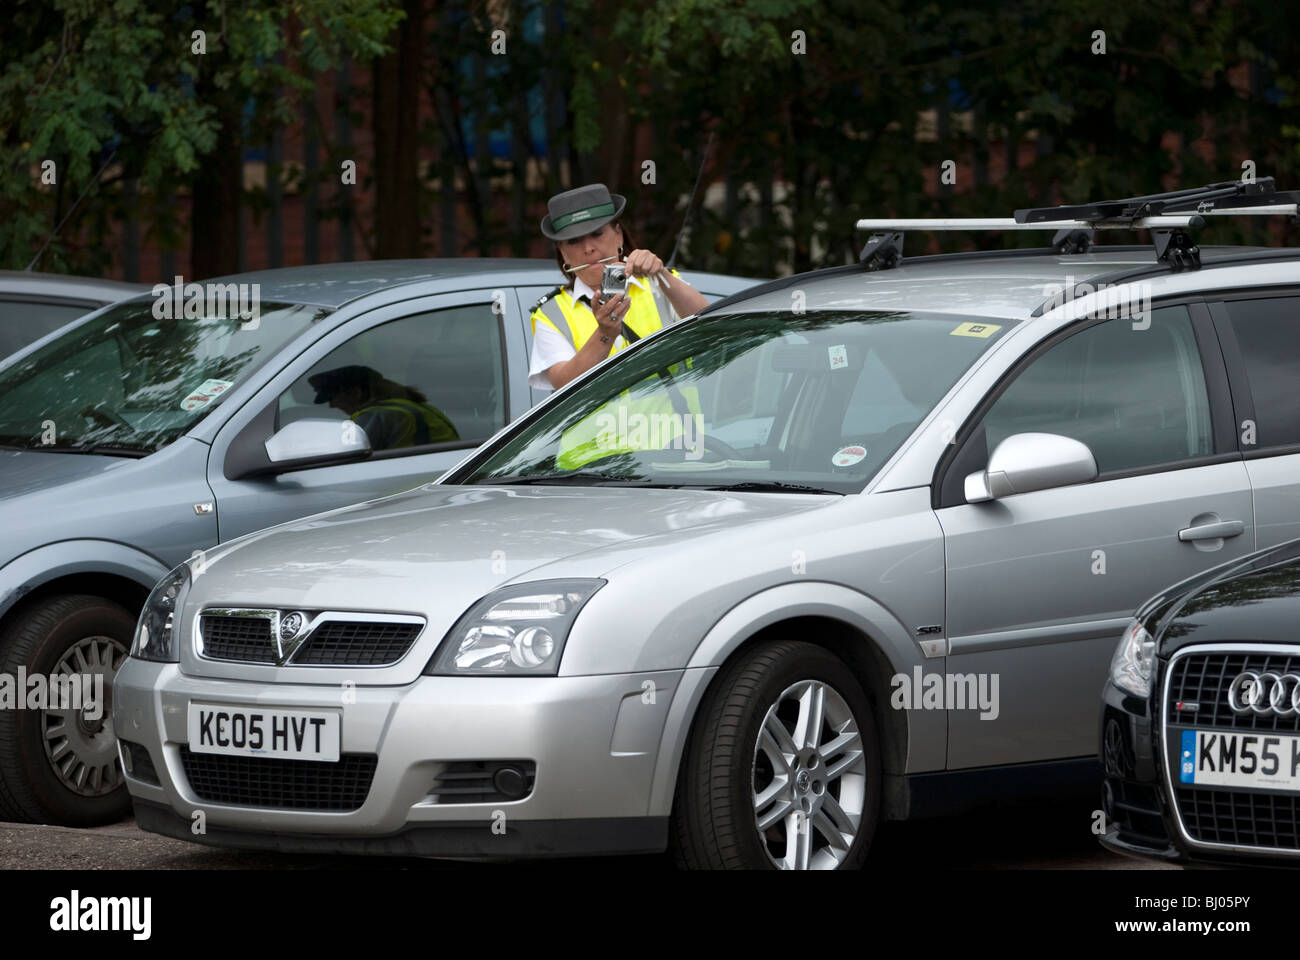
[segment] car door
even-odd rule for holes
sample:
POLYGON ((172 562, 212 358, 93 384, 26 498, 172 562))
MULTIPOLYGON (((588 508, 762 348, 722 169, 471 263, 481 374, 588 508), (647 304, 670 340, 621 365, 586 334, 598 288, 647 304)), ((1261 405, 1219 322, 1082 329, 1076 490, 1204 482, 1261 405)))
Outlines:
POLYGON ((1233 443, 1223 362, 1203 303, 1165 306, 1151 311, 1149 326, 1127 318, 1090 321, 1070 328, 1034 350, 984 403, 949 470, 983 469, 989 453, 1007 436, 1030 432, 1058 434, 1083 442, 1091 448, 1100 473, 1094 482, 1009 496, 986 503, 964 503, 959 476, 945 478, 939 516, 946 544, 948 674, 986 676, 999 692, 996 719, 969 708, 949 710, 948 766, 953 769, 1095 755, 1098 698, 1118 637, 1135 607, 1167 585, 1253 548, 1252 498, 1246 470, 1233 443), (1237 534, 1205 539, 1194 527, 1237 521, 1237 534))
POLYGON ((1281 295, 1271 292, 1263 295, 1231 297, 1210 305, 1229 369, 1239 437, 1255 499, 1257 543, 1260 549, 1300 537, 1300 294, 1281 295))
POLYGON ((370 311, 330 333, 298 356, 225 425, 214 443, 209 469, 222 541, 284 521, 405 490, 435 479, 508 422, 511 409, 526 409, 526 356, 517 338, 507 337, 507 326, 519 323, 511 301, 488 290, 422 298, 370 311), (350 422, 371 435, 372 453, 363 459, 279 472, 268 470, 264 441, 291 422, 304 419, 335 420, 343 430, 350 422), (357 399, 363 380, 368 399, 357 399), (260 457, 262 470, 248 470, 260 457))

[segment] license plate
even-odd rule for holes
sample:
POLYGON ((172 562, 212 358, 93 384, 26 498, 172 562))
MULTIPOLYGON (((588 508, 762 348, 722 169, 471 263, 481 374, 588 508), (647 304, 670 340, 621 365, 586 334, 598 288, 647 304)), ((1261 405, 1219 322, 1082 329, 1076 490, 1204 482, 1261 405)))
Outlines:
POLYGON ((338 762, 340 756, 341 720, 339 714, 321 711, 304 711, 190 703, 188 715, 189 748, 191 752, 338 762))
POLYGON ((1182 734, 1179 763, 1180 782, 1190 784, 1300 791, 1300 736, 1265 733, 1228 733, 1217 731, 1184 730, 1182 734))

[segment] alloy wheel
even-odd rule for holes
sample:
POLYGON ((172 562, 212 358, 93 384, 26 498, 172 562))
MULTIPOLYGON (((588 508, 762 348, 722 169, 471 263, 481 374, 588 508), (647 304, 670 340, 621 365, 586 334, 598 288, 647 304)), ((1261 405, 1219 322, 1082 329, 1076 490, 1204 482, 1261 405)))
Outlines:
POLYGON ((761 842, 772 864, 783 869, 834 869, 847 857, 859 830, 868 795, 867 772, 860 727, 845 699, 829 683, 804 679, 787 687, 766 712, 755 743, 753 770, 753 810, 761 842))

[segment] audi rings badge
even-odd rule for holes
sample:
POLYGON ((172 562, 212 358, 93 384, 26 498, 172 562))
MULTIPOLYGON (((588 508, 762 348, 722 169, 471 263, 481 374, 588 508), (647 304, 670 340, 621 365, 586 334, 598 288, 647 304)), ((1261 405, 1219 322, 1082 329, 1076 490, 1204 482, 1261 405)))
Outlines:
POLYGON ((1259 716, 1271 716, 1286 717, 1300 715, 1300 675, 1290 673, 1281 675, 1273 672, 1258 673, 1247 671, 1234 678, 1228 690, 1228 702, 1231 709, 1238 715, 1250 713, 1259 716))

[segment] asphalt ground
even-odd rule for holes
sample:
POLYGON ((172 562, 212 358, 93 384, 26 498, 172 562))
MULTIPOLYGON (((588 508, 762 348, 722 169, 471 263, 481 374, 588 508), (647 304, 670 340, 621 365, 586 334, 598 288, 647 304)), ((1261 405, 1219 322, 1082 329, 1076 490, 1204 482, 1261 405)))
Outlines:
MULTIPOLYGON (((997 804, 959 816, 880 825, 868 869, 891 872, 919 870, 1106 870, 1178 869, 1111 854, 1100 846, 1092 832, 1092 802, 1082 799, 1070 802, 997 804)), ((493 865, 422 858, 385 858, 296 855, 215 848, 145 833, 130 820, 92 830, 25 824, 0 823, 0 870, 337 870, 360 869, 451 870, 493 869, 493 865)), ((520 861, 510 867, 529 870, 572 869, 590 865, 605 870, 657 871, 672 869, 667 855, 578 860, 520 861)))

